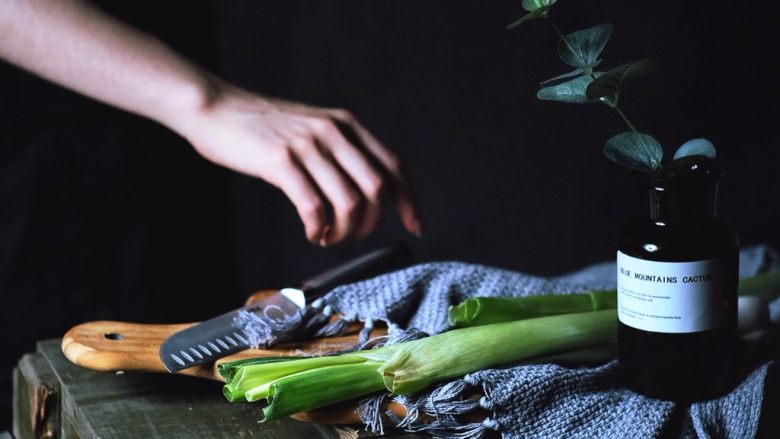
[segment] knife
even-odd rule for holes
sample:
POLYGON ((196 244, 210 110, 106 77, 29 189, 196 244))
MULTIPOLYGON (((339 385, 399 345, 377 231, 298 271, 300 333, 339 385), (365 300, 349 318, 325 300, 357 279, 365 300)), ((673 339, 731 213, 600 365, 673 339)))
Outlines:
POLYGON ((251 336, 236 319, 247 312, 252 313, 260 319, 269 319, 269 311, 274 314, 273 318, 293 316, 311 301, 321 296, 337 286, 368 278, 410 264, 412 260, 411 252, 405 243, 399 243, 392 246, 382 248, 358 257, 307 280, 299 288, 284 288, 267 298, 200 323, 178 332, 165 339, 160 348, 160 357, 167 370, 172 373, 200 364, 207 363, 236 352, 249 348, 251 336))

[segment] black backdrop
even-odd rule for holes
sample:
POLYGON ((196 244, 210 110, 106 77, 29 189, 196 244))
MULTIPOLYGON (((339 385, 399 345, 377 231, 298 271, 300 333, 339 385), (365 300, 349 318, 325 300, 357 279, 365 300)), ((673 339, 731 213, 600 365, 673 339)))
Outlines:
MULTIPOLYGON (((313 104, 348 108, 404 159, 424 216, 424 239, 406 237, 395 216, 388 216, 378 231, 366 240, 323 250, 309 245, 290 202, 267 184, 220 169, 204 161, 180 138, 155 124, 76 96, 7 65, 0 65, 0 259, 2 390, 8 402, 10 367, 23 352, 33 350, 36 339, 60 336, 71 324, 94 319, 171 322, 204 318, 238 305, 252 290, 286 285, 361 251, 398 239, 408 239, 420 259, 457 259, 544 274, 560 273, 613 257, 619 226, 637 212, 638 192, 632 175, 607 161, 600 152, 604 139, 624 129, 616 115, 604 106, 571 106, 535 100, 538 82, 566 70, 555 53, 556 36, 544 22, 532 22, 511 33, 502 29, 522 12, 518 1, 214 1, 208 2, 102 2, 110 12, 153 33, 177 49, 226 78, 252 91, 313 104)), ((683 140, 705 136, 715 143, 729 170, 723 183, 721 213, 737 228, 744 244, 767 242, 780 245, 777 162, 780 157, 777 50, 778 16, 768 2, 652 1, 561 1, 554 10, 557 25, 569 31, 608 21, 616 24, 612 39, 603 53, 606 67, 648 56, 658 60, 659 70, 627 92, 621 104, 640 130, 654 134, 670 154, 683 140)))

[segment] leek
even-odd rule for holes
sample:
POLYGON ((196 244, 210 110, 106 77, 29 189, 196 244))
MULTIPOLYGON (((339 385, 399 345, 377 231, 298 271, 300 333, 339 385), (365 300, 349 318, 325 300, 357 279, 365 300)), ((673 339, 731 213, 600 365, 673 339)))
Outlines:
MULTIPOLYGON (((448 322, 454 327, 468 327, 552 315, 612 309, 617 307, 616 290, 598 290, 577 294, 528 296, 518 297, 476 297, 468 299, 461 303, 450 307, 448 311, 448 322)), ((780 270, 778 270, 739 280, 738 294, 742 297, 750 296, 762 299, 764 304, 780 294, 780 270)), ((741 313, 741 320, 753 320, 747 313, 741 313)), ((741 299, 740 303, 747 302, 741 299)))
POLYGON ((353 352, 339 355, 270 362, 247 360, 236 368, 227 363, 229 381, 224 387, 224 394, 230 402, 242 399, 249 401, 267 400, 268 404, 263 410, 263 422, 351 399, 384 389, 396 394, 407 394, 421 390, 434 383, 483 369, 611 342, 616 338, 617 318, 615 310, 599 311, 543 317, 457 329, 422 339, 369 350, 353 352))
POLYGON ((272 357, 250 358, 238 360, 232 362, 219 364, 218 369, 219 374, 224 378, 226 382, 231 381, 238 370, 245 365, 256 364, 269 363, 292 360, 293 359, 297 359, 300 357, 284 356, 272 357))
POLYGON ((521 364, 555 364, 572 367, 593 366, 606 363, 617 357, 617 343, 611 342, 582 347, 552 354, 531 358, 527 360, 523 360, 521 364))
POLYGON ((758 296, 767 301, 771 301, 773 298, 777 297, 780 292, 780 270, 778 270, 742 279, 739 280, 738 293, 741 296, 758 296))
POLYGON ((593 291, 581 294, 547 295, 516 297, 476 297, 468 299, 458 305, 451 306, 448 311, 448 319, 450 324, 455 327, 477 326, 487 324, 553 315, 587 312, 609 309, 617 309, 615 289, 606 291, 593 291))

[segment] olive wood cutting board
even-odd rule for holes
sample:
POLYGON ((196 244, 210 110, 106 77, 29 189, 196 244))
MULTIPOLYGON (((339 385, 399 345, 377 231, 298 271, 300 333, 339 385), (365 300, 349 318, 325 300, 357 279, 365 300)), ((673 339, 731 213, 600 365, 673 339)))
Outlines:
MULTIPOLYGON (((159 348, 163 341, 172 334, 191 326, 196 323, 170 324, 145 324, 110 321, 94 321, 80 324, 70 329, 63 337, 62 348, 64 355, 72 362, 83 367, 100 371, 135 371, 168 373, 159 357, 159 348)), ((357 343, 359 330, 363 326, 357 323, 349 327, 345 335, 309 340, 293 343, 282 343, 270 349, 250 349, 224 357, 213 363, 204 364, 181 370, 176 373, 223 381, 218 372, 218 365, 246 358, 281 356, 311 356, 351 348, 357 343)), ((257 301, 268 295, 278 293, 274 290, 264 290, 254 294, 247 300, 247 304, 257 301)), ((386 330, 377 329, 374 335, 384 335, 386 330)))
MULTIPOLYGON (((129 371, 168 373, 159 357, 160 344, 170 335, 196 323, 170 324, 144 324, 110 321, 94 321, 80 324, 72 328, 62 337, 62 353, 73 363, 89 369, 106 372, 129 371)), ((213 363, 204 364, 181 370, 177 374, 189 375, 219 381, 225 381, 218 373, 218 365, 224 363, 246 358, 281 356, 311 356, 355 347, 362 324, 354 323, 342 336, 321 338, 294 343, 282 343, 270 349, 250 349, 224 357, 213 363)), ((360 422, 354 411, 355 407, 354 402, 348 402, 296 415, 297 419, 310 422, 323 422, 344 424, 360 422)), ((256 293, 249 297, 247 304, 252 303, 271 294, 277 294, 277 290, 265 290, 256 293)), ((387 408, 400 416, 406 413, 401 405, 390 403, 387 408)), ((386 335, 386 328, 380 327, 372 331, 372 336, 386 335)))

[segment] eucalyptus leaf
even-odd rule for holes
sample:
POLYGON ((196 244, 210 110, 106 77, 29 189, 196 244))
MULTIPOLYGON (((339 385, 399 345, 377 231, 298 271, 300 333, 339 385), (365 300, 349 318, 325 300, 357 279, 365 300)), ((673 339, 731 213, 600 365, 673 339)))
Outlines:
POLYGON ((613 28, 612 24, 607 23, 599 25, 586 29, 576 31, 565 36, 565 38, 559 41, 557 47, 558 53, 562 61, 569 65, 582 68, 595 67, 599 62, 598 58, 609 39, 613 28))
MULTIPOLYGON (((589 76, 594 73, 591 67, 585 68, 581 67, 574 70, 557 76, 553 78, 549 79, 545 81, 540 84, 543 88, 549 86, 562 82, 567 79, 582 75, 589 76)), ((597 65, 600 61, 595 63, 597 65)))
POLYGON ((716 158, 717 153, 715 147, 709 140, 702 138, 695 138, 686 142, 678 148, 674 155, 673 159, 676 159, 688 156, 696 156, 694 155, 705 156, 711 158, 716 158))
MULTIPOLYGON (((537 93, 537 98, 541 100, 548 100, 567 103, 580 103, 578 104, 597 102, 588 98, 586 94, 586 90, 589 84, 593 81, 593 77, 589 76, 580 76, 574 79, 551 86, 542 88, 537 93)), ((597 77, 602 74, 596 71, 593 75, 597 77)))
POLYGON ((519 18, 507 26, 506 29, 510 30, 515 28, 526 21, 534 19, 543 18, 547 17, 549 12, 549 5, 535 10, 519 18))
POLYGON ((661 163, 663 156, 663 151, 659 142, 654 138, 647 134, 636 132, 624 132, 614 136, 607 141, 604 147, 604 154, 610 159, 622 165, 631 169, 647 173, 654 173, 661 167, 661 163))
POLYGON ((529 12, 533 12, 539 9, 543 8, 547 8, 556 2, 558 0, 522 0, 522 7, 529 12))
POLYGON ((622 65, 604 73, 604 74, 588 85, 587 90, 587 95, 589 99, 598 100, 613 108, 617 106, 620 94, 624 85, 630 81, 651 71, 655 66, 655 62, 651 59, 644 59, 630 63, 622 65))

